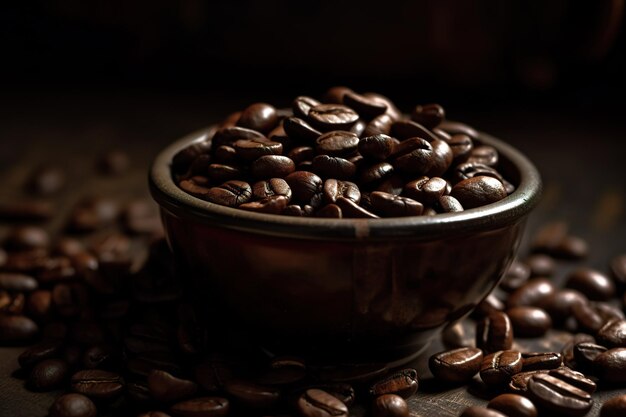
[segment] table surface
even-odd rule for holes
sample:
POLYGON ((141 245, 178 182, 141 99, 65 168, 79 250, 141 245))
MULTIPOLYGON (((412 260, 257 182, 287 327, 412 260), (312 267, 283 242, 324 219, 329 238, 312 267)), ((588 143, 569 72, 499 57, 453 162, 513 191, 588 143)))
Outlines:
MULTIPOLYGON (((46 226, 53 235, 59 231, 63 214, 81 197, 97 190, 98 194, 113 195, 122 200, 148 195, 146 173, 151 160, 161 147, 184 134, 210 124, 250 101, 199 95, 113 94, 97 93, 37 94, 9 94, 4 96, 0 106, 0 201, 24 197, 23 185, 34 168, 42 164, 61 165, 68 173, 68 187, 54 199, 59 217, 46 226), (122 149, 130 155, 133 167, 122 177, 103 177, 95 174, 95 161, 98 154, 113 149, 122 149)), ((570 226, 571 232, 584 238, 590 243, 591 253, 582 263, 605 271, 610 258, 626 251, 626 140, 626 125, 618 119, 574 108, 494 106, 490 111, 480 112, 473 108, 450 115, 504 139, 527 154, 542 173, 545 188, 541 204, 530 217, 525 239, 544 222, 564 219, 570 226)), ((468 405, 485 403, 489 395, 480 383, 443 390, 433 382, 424 358, 443 347, 436 341, 415 363, 421 379, 420 391, 409 400, 413 416, 456 416, 468 405)), ((16 358, 23 349, 18 347, 1 347, 0 352, 0 416, 26 417, 43 416, 58 393, 32 393, 23 388, 23 381, 10 375, 18 368, 16 358)), ((517 340, 521 347, 530 350, 559 350, 564 340, 564 333, 552 331, 550 337, 540 340, 517 340)), ((603 399, 626 392, 624 388, 601 391, 594 395, 595 404, 589 416, 597 416, 603 399)), ((560 280, 572 264, 562 264, 555 279, 560 280)), ((11 225, 0 223, 0 241, 11 225)), ((362 415, 362 410, 355 409, 356 415, 362 415)))

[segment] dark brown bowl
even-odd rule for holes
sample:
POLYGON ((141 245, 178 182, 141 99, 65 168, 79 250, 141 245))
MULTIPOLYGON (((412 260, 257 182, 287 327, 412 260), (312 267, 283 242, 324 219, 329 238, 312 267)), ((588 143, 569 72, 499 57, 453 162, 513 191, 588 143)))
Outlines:
POLYGON ((495 286, 514 256, 521 238, 527 216, 539 200, 541 189, 540 176, 533 164, 514 148, 484 133, 479 134, 480 142, 496 147, 500 153, 501 169, 516 188, 512 194, 496 203, 458 213, 403 218, 357 219, 300 218, 250 212, 213 204, 189 195, 178 187, 172 179, 171 164, 174 154, 196 141, 206 140, 212 134, 210 128, 190 134, 165 148, 156 158, 150 172, 150 188, 154 199, 159 203, 167 238, 183 276, 187 277, 204 315, 227 338, 241 333, 270 351, 365 361, 379 360, 390 361, 415 355, 446 325, 468 314, 495 286))

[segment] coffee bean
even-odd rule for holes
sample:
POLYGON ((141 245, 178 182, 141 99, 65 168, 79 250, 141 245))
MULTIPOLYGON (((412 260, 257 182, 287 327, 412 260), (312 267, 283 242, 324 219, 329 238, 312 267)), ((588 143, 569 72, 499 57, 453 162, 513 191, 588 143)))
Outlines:
POLYGON ((297 401, 297 409, 302 416, 307 417, 327 416, 346 417, 348 416, 348 410, 344 403, 339 400, 325 391, 318 389, 309 389, 304 393, 303 393, 297 401))
POLYGON ((349 199, 358 204, 361 199, 361 194, 357 185, 348 181, 341 181, 334 179, 327 179, 323 185, 323 199, 328 204, 336 202, 339 197, 343 197, 349 199))
POLYGON ((468 333, 465 328, 463 322, 457 322, 453 324, 446 326, 442 332, 441 339, 443 343, 446 348, 451 349, 466 347, 473 347, 473 340, 468 333))
POLYGON ((343 383, 338 383, 316 383, 311 385, 307 385, 304 389, 298 389, 299 394, 309 389, 316 389, 324 391, 328 393, 336 398, 349 407, 354 403, 355 399, 355 393, 354 389, 351 384, 343 383))
POLYGON ((620 417, 626 415, 626 395, 618 395, 620 396, 613 397, 604 402, 600 411, 600 417, 620 417))
POLYGON ((239 205, 247 202, 251 199, 252 193, 252 189, 248 183, 242 181, 230 180, 217 187, 212 187, 206 195, 206 199, 211 202, 217 204, 231 207, 235 207, 239 205))
POLYGON ((615 293, 615 287, 613 282, 604 274, 598 271, 588 268, 579 268, 569 274, 566 283, 566 287, 575 289, 586 295, 588 299, 592 300, 605 301, 613 297, 615 293))
POLYGON ((367 124, 365 129, 362 134, 362 137, 368 137, 382 134, 384 135, 388 135, 391 133, 391 129, 394 119, 388 114, 383 114, 374 118, 367 124))
POLYGON ((236 141, 240 139, 259 139, 263 140, 265 137, 262 133, 255 130, 237 126, 224 126, 216 131, 212 139, 212 147, 216 148, 223 145, 232 145, 236 141))
POLYGON ((493 312, 484 318, 477 324, 476 337, 476 346, 488 353, 511 349, 513 340, 513 329, 510 318, 504 312, 493 312))
POLYGON ((252 194, 255 199, 263 199, 267 197, 276 196, 285 196, 288 200, 291 198, 292 192, 289 186, 285 180, 281 178, 270 178, 272 179, 256 182, 252 187, 252 194))
POLYGON ((620 308, 608 302, 591 302, 590 304, 595 311, 600 315, 605 322, 616 320, 625 320, 626 317, 620 308))
POLYGON ((171 402, 178 401, 191 396, 197 391, 197 385, 195 382, 178 378, 165 371, 159 370, 153 370, 148 377, 148 387, 152 396, 157 400, 161 402, 171 402))
POLYGON ((117 353, 113 346, 101 344, 102 345, 95 345, 87 348, 83 354, 82 363, 85 369, 106 368, 112 365, 116 358, 117 353))
POLYGON ((524 285, 513 292, 507 299, 508 308, 520 306, 536 306, 540 305, 549 297, 556 292, 553 282, 543 278, 535 278, 530 280, 524 285))
POLYGON ((25 301, 24 293, 10 293, 6 291, 0 290, 0 314, 20 315, 23 313, 25 301))
POLYGON ((367 210, 348 198, 342 197, 338 197, 336 203, 341 209, 343 214, 344 218, 380 218, 377 215, 367 210))
POLYGON ((233 147, 235 150, 238 157, 246 161, 253 161, 262 156, 267 155, 281 155, 283 150, 283 146, 281 143, 267 140, 255 139, 241 139, 234 142, 233 147))
POLYGON ((457 134, 450 137, 447 142, 449 146, 452 151, 453 157, 453 163, 458 164, 466 161, 470 154, 472 150, 474 145, 472 140, 469 136, 462 134, 457 134))
POLYGON ((437 136, 424 126, 411 120, 397 120, 392 124, 391 131, 392 135, 402 141, 405 141, 410 138, 420 138, 429 142, 436 140, 438 140, 437 136))
POLYGON ((427 140, 417 137, 413 137, 402 142, 395 146, 391 156, 393 166, 400 171, 409 175, 426 175, 430 170, 435 162, 435 156, 433 146, 427 140))
POLYGON ((260 409, 266 409, 271 407, 279 401, 281 393, 277 388, 273 387, 259 385, 248 381, 238 380, 240 381, 232 381, 227 383, 224 388, 225 391, 228 395, 239 403, 249 408, 260 409))
MULTIPOLYGON (((181 173, 185 172, 194 159, 200 155, 208 153, 210 150, 213 143, 209 140, 203 139, 192 143, 191 145, 183 149, 174 155, 172 162, 173 170, 177 173, 181 173)), ((216 145, 217 148, 220 145, 216 145)))
POLYGON ((376 184, 381 184, 383 180, 388 179, 392 177, 394 173, 394 166, 387 162, 381 162, 369 166, 362 170, 359 177, 360 182, 363 186, 370 187, 376 184))
POLYGON ((174 404, 170 409, 173 415, 181 417, 223 417, 228 415, 230 407, 228 399, 220 397, 199 397, 174 404))
POLYGON ((306 96, 299 96, 294 99, 292 104, 292 108, 294 115, 298 117, 303 119, 307 117, 310 109, 321 104, 321 103, 313 98, 306 96))
POLYGON ((538 369, 540 370, 526 371, 520 372, 512 376, 508 388, 515 393, 519 393, 522 394, 526 392, 528 383, 533 375, 538 374, 548 374, 550 370, 546 369, 538 369))
POLYGON ((83 395, 74 393, 70 393, 61 396, 57 398, 50 408, 49 413, 49 417, 96 417, 97 413, 96 407, 92 401, 83 395))
POLYGON ((593 404, 590 394, 562 380, 549 375, 537 374, 532 377, 528 384, 528 395, 533 402, 538 405, 553 413, 577 416, 581 416, 587 413, 593 404))
POLYGON ((465 162, 456 166, 452 172, 452 176, 454 181, 458 182, 480 176, 492 177, 504 183, 504 180, 502 176, 498 171, 493 168, 480 163, 474 162, 465 162))
POLYGON ((356 174, 356 165, 353 163, 341 157, 334 157, 326 155, 318 155, 312 159, 312 170, 317 174, 323 178, 334 178, 340 180, 349 180, 356 174))
POLYGON ((74 374, 71 378, 71 385, 73 390, 79 393, 96 400, 109 401, 113 400, 123 393, 124 387, 124 380, 120 375, 112 372, 100 370, 83 370, 74 374))
POLYGON ((417 371, 411 368, 407 368, 396 372, 373 384, 369 390, 369 394, 375 397, 387 394, 394 394, 404 398, 409 398, 418 390, 418 382, 417 371))
POLYGON ((575 345, 581 343, 595 343, 595 338, 589 334, 583 333, 578 333, 569 339, 562 347, 561 352, 563 359, 565 365, 573 367, 574 359, 574 354, 573 350, 575 345))
POLYGON ((626 320, 620 319, 612 319, 602 326, 596 335, 598 343, 610 348, 619 347, 626 348, 626 320))
POLYGON ((445 110, 441 105, 437 104, 428 104, 424 105, 420 105, 416 106, 411 114, 411 119, 416 122, 424 126, 429 129, 432 129, 440 124, 445 118, 445 110))
POLYGON ((568 235, 550 252, 554 257, 562 259, 575 260, 586 258, 589 252, 589 245, 585 240, 577 236, 568 235))
POLYGON ((378 134, 364 137, 358 142, 358 150, 365 158, 376 161, 383 161, 393 153, 395 145, 395 141, 389 136, 385 134, 378 134))
POLYGON ((275 177, 276 178, 283 178, 295 171, 295 164, 292 160, 285 156, 279 155, 264 155, 253 161, 250 167, 250 172, 255 178, 262 179, 275 177))
POLYGON ((344 97, 346 93, 354 92, 350 88, 343 86, 335 86, 328 89, 325 93, 323 97, 323 101, 329 103, 333 103, 338 104, 343 103, 344 97))
POLYGON ((359 115, 352 109, 346 106, 338 104, 320 104, 310 109, 308 115, 308 120, 313 127, 322 131, 341 130, 347 130, 359 119, 359 115))
POLYGON ((444 179, 437 177, 430 178, 424 176, 408 183, 404 186, 403 195, 404 195, 426 205, 433 205, 437 204, 442 196, 446 193, 448 184, 444 179))
POLYGON ((16 315, 4 315, 0 314, 0 342, 9 343, 22 343, 31 341, 37 334, 39 329, 36 323, 26 316, 16 315))
POLYGON ((585 377, 585 375, 579 372, 574 371, 567 367, 560 367, 562 368, 554 369, 549 371, 549 375, 557 378, 590 394, 594 393, 597 387, 595 382, 590 379, 585 377))
POLYGON ((316 150, 319 155, 339 156, 344 157, 350 155, 356 150, 359 143, 359 139, 357 135, 353 133, 345 131, 330 131, 319 136, 316 140, 316 150))
POLYGON ((537 417, 538 412, 534 404, 528 398, 515 394, 502 394, 490 400, 487 406, 490 409, 494 409, 501 412, 508 417, 537 417))
POLYGON ((44 360, 52 358, 59 355, 61 351, 62 343, 57 340, 50 340, 48 341, 43 341, 26 349, 19 355, 18 360, 21 367, 27 369, 44 360))
POLYGON ((387 217, 394 217, 417 216, 422 214, 424 207, 422 204, 412 199, 378 191, 370 192, 371 203, 375 211, 387 217))
POLYGON ((569 289, 565 289, 561 290, 558 290, 538 304, 540 307, 545 309, 551 317, 554 324, 560 324, 573 314, 573 306, 576 304, 587 304, 588 300, 583 294, 578 291, 569 289))
POLYGON ((0 290, 3 290, 13 292, 29 292, 35 290, 38 286, 37 281, 32 277, 24 274, 7 272, 0 272, 0 290))
POLYGON ((443 213, 447 213, 460 212, 464 210, 460 203, 457 199, 449 195, 445 195, 440 197, 436 205, 438 207, 439 211, 443 213))
POLYGON ((504 303, 493 294, 489 294, 483 301, 479 303, 474 312, 478 317, 484 317, 496 312, 502 312, 505 308, 504 303))
POLYGON ((313 143, 321 134, 321 132, 310 125, 306 121, 296 117, 289 117, 283 121, 283 127, 288 136, 292 139, 297 142, 308 144, 313 143))
POLYGON ((555 262, 553 258, 547 255, 543 254, 532 254, 523 262, 529 267, 532 277, 542 276, 544 277, 548 277, 552 276, 555 272, 556 266, 555 262))
POLYGON ((68 375, 69 367, 65 361, 58 359, 46 359, 34 365, 27 382, 29 388, 35 391, 49 391, 60 387, 65 381, 68 375))
POLYGON ((601 315, 588 303, 577 303, 572 306, 572 315, 576 320, 581 330, 590 332, 591 333, 596 333, 605 323, 601 315))
POLYGON ((620 348, 614 348, 598 355, 594 362, 594 367, 596 368, 598 377, 604 382, 613 383, 622 383, 626 382, 626 348, 620 348))
POLYGON ((439 353, 430 357, 429 362, 429 367, 435 378, 445 382, 456 383, 469 381, 479 372, 483 359, 483 354, 480 349, 469 347, 465 347, 439 353))
POLYGON ((278 116, 275 108, 269 104, 263 103, 256 103, 247 107, 242 113, 237 123, 238 126, 258 131, 264 133, 271 131, 278 123, 278 116))
POLYGON ((613 278, 616 283, 622 287, 626 286, 626 254, 622 254, 615 257, 611 260, 610 264, 610 268, 613 278))
POLYGON ((405 400, 400 396, 392 394, 385 394, 376 398, 372 407, 372 417, 409 417, 409 409, 405 400))
POLYGON ((596 358, 602 353, 606 352, 608 350, 606 347, 592 343, 579 343, 574 346, 573 350, 574 358, 576 362, 576 369, 587 372, 593 372, 593 363, 596 358))
POLYGON ((527 337, 537 337, 542 336, 552 327, 552 321, 549 315, 543 310, 537 307, 525 306, 517 306, 507 310, 507 314, 509 317, 516 336, 527 337))
POLYGON ((530 271, 529 267, 525 264, 518 261, 513 261, 505 273, 499 285, 502 289, 508 292, 512 292, 526 283, 530 276, 530 271))
POLYGON ((432 164, 425 174, 426 175, 432 177, 438 177, 443 175, 447 171, 451 164, 453 160, 453 153, 451 149, 448 144, 444 141, 436 139, 431 142, 433 153, 432 164))
POLYGON ((369 120, 383 114, 387 111, 387 106, 384 102, 352 92, 346 92, 343 96, 343 103, 356 111, 363 119, 369 120))
POLYGON ((285 179, 292 191, 293 200, 301 203, 308 204, 314 196, 322 192, 323 182, 321 178, 311 172, 303 171, 297 171, 285 177, 285 179))
POLYGON ((205 198, 210 190, 210 182, 207 177, 199 176, 195 176, 190 178, 183 180, 179 183, 180 188, 192 195, 201 198, 205 198))
POLYGON ((472 406, 465 409, 459 417, 508 417, 498 411, 478 406, 472 406))
POLYGON ((462 205, 465 209, 469 209, 493 203, 503 199, 507 194, 501 182, 492 177, 484 176, 477 176, 472 178, 464 180, 456 184, 452 189, 450 195, 456 198, 462 205))
POLYGON ((492 353, 484 357, 480 369, 480 378, 488 385, 505 385, 509 383, 512 376, 513 375, 521 371, 523 364, 521 354, 522 353, 510 350, 505 350, 492 353))
POLYGON ((530 353, 522 353, 523 371, 530 371, 546 369, 554 369, 558 368, 562 366, 562 356, 560 353, 552 352, 532 352, 530 353))
POLYGON ((467 160, 468 162, 473 163, 477 163, 492 167, 494 167, 498 164, 499 158, 498 151, 494 147, 486 145, 477 146, 472 149, 467 160))

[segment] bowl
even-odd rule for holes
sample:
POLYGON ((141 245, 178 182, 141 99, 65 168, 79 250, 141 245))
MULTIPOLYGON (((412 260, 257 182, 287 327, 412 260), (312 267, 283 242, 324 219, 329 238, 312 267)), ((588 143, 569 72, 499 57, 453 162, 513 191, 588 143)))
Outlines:
POLYGON ((194 142, 209 140, 215 128, 207 128, 188 135, 163 149, 154 160, 149 176, 151 194, 159 205, 166 236, 181 276, 204 320, 208 321, 216 339, 259 346, 272 354, 295 354, 309 358, 339 361, 401 363, 412 359, 447 325, 469 314, 494 288, 514 257, 522 236, 527 216, 538 202, 541 191, 540 176, 533 164, 517 150, 488 134, 476 132, 478 142, 496 147, 500 154, 500 169, 517 188, 509 196, 495 203, 457 213, 402 218, 352 219, 304 218, 250 212, 218 205, 196 198, 180 189, 173 180, 171 165, 174 155, 194 142))

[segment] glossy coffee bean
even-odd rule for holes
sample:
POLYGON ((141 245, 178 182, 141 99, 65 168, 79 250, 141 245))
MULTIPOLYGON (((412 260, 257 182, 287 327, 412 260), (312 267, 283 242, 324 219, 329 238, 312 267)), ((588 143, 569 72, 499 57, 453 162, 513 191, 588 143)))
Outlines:
POLYGON ((546 310, 555 325, 563 323, 565 320, 573 314, 573 306, 576 304, 587 304, 588 300, 583 294, 578 291, 570 289, 565 289, 561 290, 558 290, 538 304, 538 306, 546 310))
POLYGON ((272 179, 260 181, 253 184, 252 189, 252 194, 254 198, 259 200, 267 197, 276 196, 285 196, 289 200, 291 197, 292 193, 291 189, 285 180, 281 178, 270 178, 272 179))
POLYGON ((178 378, 165 371, 157 370, 153 370, 148 377, 148 387, 153 398, 161 402, 168 402, 179 401, 193 395, 197 390, 197 385, 195 382, 178 378))
POLYGON ((369 166, 361 170, 359 177, 359 182, 364 186, 368 187, 373 184, 382 182, 383 180, 388 179, 394 174, 394 166, 387 162, 381 162, 369 166))
POLYGON ((3 290, 13 292, 29 292, 35 290, 38 286, 38 282, 32 277, 24 274, 7 272, 0 272, 0 290, 3 290))
POLYGON ((538 412, 534 404, 527 398, 523 396, 515 394, 502 394, 490 400, 487 406, 489 409, 493 409, 501 412, 508 417, 537 417, 538 412))
POLYGON ((509 316, 503 312, 493 312, 478 322, 476 332, 476 347, 488 353, 499 351, 507 350, 512 347, 513 339, 513 328, 509 316))
POLYGON ((561 349, 561 352, 563 359, 564 364, 573 367, 574 359, 574 346, 580 343, 594 343, 596 342, 594 337, 588 334, 584 333, 577 333, 566 342, 561 349))
POLYGON ((498 171, 493 168, 480 163, 472 162, 463 162, 455 167, 452 173, 453 180, 458 182, 480 176, 485 176, 492 177, 504 183, 504 180, 502 176, 498 171))
POLYGON ((348 417, 348 410, 345 404, 335 397, 325 391, 318 389, 309 389, 304 393, 303 393, 297 401, 297 411, 304 417, 332 416, 343 417, 348 417))
POLYGON ((50 242, 49 234, 42 228, 34 226, 20 226, 12 229, 9 233, 4 242, 5 248, 13 250, 27 250, 31 249, 44 248, 48 246, 50 242))
MULTIPOLYGON (((190 178, 182 180, 179 184, 180 188, 192 195, 200 198, 204 198, 209 193, 210 187, 210 182, 208 178, 203 176, 195 176, 190 178)), ((233 178, 239 175, 237 174, 232 176, 233 178)))
POLYGON ((573 351, 576 364, 576 370, 588 372, 593 370, 593 363, 596 358, 601 354, 609 350, 605 347, 597 344, 591 343, 580 343, 575 345, 573 351))
POLYGON ((437 207, 438 212, 447 213, 460 212, 464 210, 462 206, 458 200, 451 196, 447 195, 442 195, 439 199, 435 206, 437 207))
POLYGON ((444 179, 437 177, 430 178, 424 176, 408 183, 404 186, 403 195, 420 202, 423 204, 432 206, 438 203, 440 198, 446 193, 448 184, 444 179))
POLYGON ((622 383, 626 382, 626 348, 613 348, 597 356, 593 363, 598 376, 602 381, 610 383, 622 383))
POLYGON ((24 350, 18 357, 18 362, 22 368, 30 369, 36 364, 44 360, 60 355, 62 344, 59 340, 51 340, 49 341, 43 341, 24 350))
POLYGON ((430 177, 440 177, 448 170, 453 160, 453 153, 449 145, 445 141, 438 139, 434 139, 431 143, 433 151, 432 165, 425 174, 430 177))
POLYGON ((391 129, 394 119, 388 114, 383 114, 374 118, 368 122, 361 136, 364 137, 363 138, 382 134, 384 135, 388 135, 391 133, 391 129))
POLYGON ((601 315, 588 303, 582 303, 578 304, 574 304, 572 307, 572 315, 576 320, 580 329, 592 333, 596 333, 603 326, 605 322, 601 315))
POLYGON ((308 120, 312 126, 322 131, 341 130, 348 130, 359 118, 358 113, 346 106, 338 104, 320 104, 310 109, 308 115, 308 120))
POLYGON ((612 319, 602 326, 596 335, 597 342, 609 348, 620 347, 626 348, 626 320, 620 319, 612 319))
POLYGON ((537 337, 542 336, 552 327, 552 321, 549 315, 542 309, 536 307, 526 306, 519 306, 508 309, 506 313, 509 317, 516 336, 525 337, 537 337))
POLYGON ((402 141, 405 141, 411 138, 421 138, 429 142, 436 140, 438 140, 437 136, 424 126, 412 120, 396 120, 392 126, 391 132, 392 136, 397 138, 402 141))
POLYGON ((483 359, 483 353, 479 348, 465 347, 439 353, 430 357, 429 362, 429 367, 434 376, 439 380, 446 382, 455 383, 466 382, 473 378, 480 370, 483 359))
POLYGON ((67 378, 69 370, 69 366, 65 361, 58 359, 45 359, 34 366, 30 374, 27 382, 27 386, 34 391, 48 391, 61 387, 67 378))
POLYGON ((293 385, 303 380, 307 374, 307 367, 304 360, 296 357, 284 356, 277 356, 271 360, 265 373, 255 380, 261 385, 280 386, 293 385))
POLYGON ((543 302, 556 291, 553 283, 547 279, 543 278, 535 278, 530 280, 524 285, 513 292, 507 299, 508 308, 520 306, 535 306, 542 305, 543 302))
POLYGON ((529 353, 522 353, 523 371, 527 372, 528 371, 554 369, 561 367, 563 362, 561 354, 556 352, 533 352, 529 353))
POLYGON ((562 367, 556 369, 550 370, 548 374, 580 389, 590 394, 594 393, 597 387, 595 382, 588 378, 583 374, 579 372, 573 370, 568 367, 562 367))
POLYGON ((619 286, 624 287, 626 284, 626 254, 622 254, 613 258, 610 263, 610 269, 614 280, 619 286))
POLYGON ((188 400, 186 400, 175 404, 169 409, 174 416, 185 417, 223 417, 228 415, 230 407, 228 399, 220 397, 200 397, 188 400))
POLYGON ((577 260, 586 258, 589 253, 589 245, 585 240, 577 236, 567 235, 550 253, 557 258, 571 260, 577 260))
POLYGON ((382 161, 392 154, 396 142, 389 136, 385 134, 377 134, 375 135, 367 136, 360 139, 358 143, 358 150, 365 158, 376 161, 382 161))
POLYGON ((501 281, 500 282, 499 287, 508 292, 511 292, 522 286, 530 277, 530 270, 528 266, 524 263, 517 261, 513 261, 505 273, 501 281))
POLYGON ((512 375, 521 372, 523 364, 521 354, 520 352, 509 350, 505 350, 489 354, 483 358, 480 370, 480 378, 488 385, 500 386, 508 384, 510 382, 512 375))
POLYGON ((112 372, 100 370, 84 370, 76 373, 71 377, 71 385, 73 390, 93 399, 106 401, 110 401, 121 395, 124 389, 124 380, 120 375, 112 372))
POLYGON ((613 282, 604 274, 598 271, 588 268, 578 268, 567 276, 566 287, 577 290, 586 295, 588 299, 592 300, 603 301, 609 300, 615 293, 615 287, 613 282))
POLYGON ((480 317, 485 317, 493 313, 501 312, 506 308, 503 302, 493 294, 489 294, 484 300, 479 303, 475 310, 476 315, 480 317))
POLYGON ((344 157, 353 153, 356 149, 359 143, 359 139, 357 135, 351 132, 343 131, 333 131, 322 134, 315 140, 317 153, 321 155, 338 156, 344 157))
POLYGON ((530 399, 536 404, 553 413, 575 416, 581 416, 587 413, 593 404, 590 394, 562 380, 549 375, 541 374, 532 376, 528 384, 528 394, 530 399))
POLYGON ((217 187, 211 187, 205 197, 208 201, 217 204, 231 207, 235 207, 247 202, 251 199, 252 193, 252 189, 248 183, 236 180, 230 180, 217 187))
POLYGON ((419 105, 414 108, 411 114, 411 119, 416 122, 424 126, 429 129, 432 129, 440 124, 445 118, 445 110, 441 105, 437 104, 427 104, 423 105, 419 105))
POLYGON ((472 406, 465 409, 459 417, 509 417, 496 410, 486 408, 478 406, 472 406))
POLYGON ((283 122, 283 127, 288 136, 296 142, 309 145, 314 143, 314 142, 321 134, 321 132, 302 119, 295 117, 288 117, 283 122))
POLYGON ((289 200, 284 196, 280 196, 276 195, 278 196, 273 196, 264 198, 260 200, 241 204, 238 208, 242 210, 257 212, 261 213, 276 214, 281 214, 289 204, 289 200))
POLYGON ((302 203, 308 204, 315 195, 322 192, 323 182, 321 178, 312 172, 302 171, 297 171, 285 177, 285 180, 291 188, 294 201, 302 203))
POLYGON ((604 402, 600 411, 600 417, 621 417, 626 415, 626 394, 616 396, 609 399, 604 402))
POLYGON ((546 369, 538 369, 540 370, 527 371, 523 371, 516 374, 511 377, 511 380, 508 385, 508 389, 514 393, 524 394, 527 390, 528 383, 533 375, 540 374, 548 374, 550 370, 546 369))
POLYGON ((412 199, 378 191, 370 193, 371 204, 375 212, 381 214, 386 217, 395 217, 418 216, 422 214, 424 207, 422 204, 412 199))
POLYGON ((396 372, 373 384, 369 390, 369 394, 375 397, 387 394, 394 394, 404 398, 409 398, 418 390, 418 379, 416 369, 407 368, 396 372))
POLYGON ((474 145, 472 140, 469 136, 462 134, 457 134, 450 137, 447 142, 450 147, 452 151, 454 164, 458 164, 466 161, 470 154, 472 150, 474 145))
POLYGON ((328 89, 325 93, 323 97, 323 101, 329 103, 337 103, 335 104, 343 103, 345 94, 352 92, 354 91, 349 88, 344 86, 335 86, 328 89))
POLYGON ((409 417, 409 409, 405 400, 400 396, 392 394, 384 394, 375 399, 371 409, 373 417, 409 417))
POLYGON ((334 157, 326 155, 318 155, 313 158, 311 167, 313 172, 314 172, 323 178, 334 178, 340 180, 349 180, 356 174, 356 165, 348 160, 340 157, 334 157))
POLYGON ((96 407, 90 399, 83 395, 74 393, 73 393, 63 395, 56 399, 50 408, 49 413, 49 417, 96 417, 97 413, 96 407))
POLYGON ((343 97, 343 103, 353 109, 365 120, 369 120, 385 113, 388 107, 386 103, 371 97, 358 94, 354 92, 347 92, 343 97))
POLYGON ((621 309, 613 304, 609 302, 590 302, 592 307, 602 318, 605 322, 617 320, 626 320, 626 317, 621 309))
POLYGON ((543 254, 533 254, 526 258, 524 262, 529 268, 531 273, 531 276, 535 277, 539 276, 548 277, 552 276, 555 272, 556 268, 556 264, 553 258, 547 255, 543 254))
POLYGON ((472 178, 464 180, 456 184, 452 189, 450 195, 456 198, 462 205, 465 209, 469 209, 493 203, 503 199, 507 194, 501 182, 493 177, 483 176, 477 176, 472 178))
POLYGON ((271 407, 279 401, 281 395, 280 390, 275 387, 265 386, 260 385, 250 382, 241 380, 239 381, 231 381, 226 384, 224 390, 233 400, 249 408, 260 409, 266 409, 271 407))
POLYGON ((391 156, 393 167, 408 175, 417 175, 415 176, 425 175, 431 168, 435 161, 435 157, 432 144, 422 138, 414 137, 401 142, 395 146, 391 156))
POLYGON ((344 218, 379 218, 379 216, 360 206, 353 201, 344 197, 339 197, 335 203, 341 208, 344 218))
POLYGON ((336 202, 339 197, 343 197, 353 201, 358 204, 361 199, 361 193, 357 185, 348 181, 342 181, 334 179, 329 179, 324 182, 322 192, 324 201, 328 204, 336 202))
POLYGON ((299 96, 294 99, 292 105, 292 109, 295 116, 302 118, 306 118, 311 108, 321 104, 323 104, 313 98, 306 96, 299 96))
POLYGON ((335 204, 330 203, 324 206, 317 211, 315 215, 316 217, 329 218, 343 218, 343 213, 341 208, 335 204))
POLYGON ((239 126, 261 132, 266 133, 273 129, 278 124, 278 116, 275 108, 269 104, 263 103, 256 103, 247 107, 242 113, 237 123, 239 126))
POLYGON ((295 163, 288 157, 280 155, 264 155, 253 161, 250 167, 250 172, 254 177, 258 179, 279 178, 283 178, 295 171, 295 163))
POLYGON ((37 324, 28 317, 19 315, 0 315, 0 342, 13 343, 22 343, 31 341, 37 334, 39 330, 37 324))
POLYGON ((486 145, 480 145, 482 146, 477 146, 472 149, 467 160, 468 162, 472 163, 476 163, 483 164, 487 166, 494 167, 498 164, 499 158, 498 152, 494 147, 486 145))
POLYGON ((283 146, 281 143, 268 140, 252 139, 242 139, 235 141, 232 147, 236 150, 236 156, 246 161, 253 161, 262 156, 267 155, 278 155, 282 154, 283 146))

